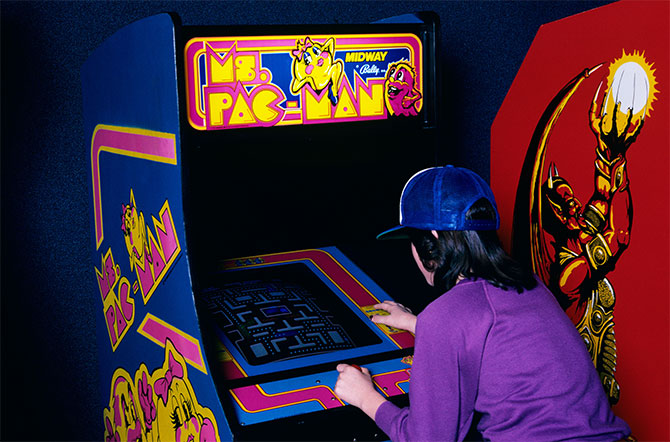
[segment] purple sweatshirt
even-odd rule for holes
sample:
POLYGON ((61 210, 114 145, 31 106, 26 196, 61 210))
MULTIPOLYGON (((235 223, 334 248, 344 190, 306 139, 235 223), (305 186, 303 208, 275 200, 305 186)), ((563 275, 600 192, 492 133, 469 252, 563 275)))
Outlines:
POLYGON ((434 441, 463 440, 469 430, 475 410, 482 414, 478 427, 485 440, 534 441, 578 440, 583 441, 612 441, 625 438, 631 433, 628 425, 612 413, 598 375, 580 336, 549 290, 541 283, 534 289, 520 294, 513 290, 503 291, 482 280, 464 280, 434 301, 417 317, 415 351, 410 384, 410 407, 401 409, 389 402, 383 403, 376 412, 375 422, 394 441, 434 441))

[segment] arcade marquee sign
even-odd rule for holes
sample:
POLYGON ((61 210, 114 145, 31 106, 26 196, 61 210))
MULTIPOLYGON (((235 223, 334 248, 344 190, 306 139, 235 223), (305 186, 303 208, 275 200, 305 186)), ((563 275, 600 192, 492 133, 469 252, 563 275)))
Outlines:
POLYGON ((186 76, 187 109, 190 126, 198 130, 207 130, 311 124, 350 121, 385 119, 392 115, 408 117, 418 115, 423 105, 423 59, 421 41, 414 34, 391 34, 347 35, 306 35, 193 38, 184 48, 186 76))

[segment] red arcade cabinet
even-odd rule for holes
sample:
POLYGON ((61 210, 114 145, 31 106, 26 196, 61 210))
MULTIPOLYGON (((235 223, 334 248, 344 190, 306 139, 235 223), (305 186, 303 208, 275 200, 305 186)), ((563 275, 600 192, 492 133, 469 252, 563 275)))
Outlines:
POLYGON ((669 102, 670 2, 634 2, 622 1, 542 26, 539 31, 492 126, 491 179, 501 215, 501 237, 517 257, 528 261, 553 291, 582 336, 616 413, 627 421, 638 440, 669 440, 670 349, 669 308, 670 280, 669 189, 670 107, 669 102))

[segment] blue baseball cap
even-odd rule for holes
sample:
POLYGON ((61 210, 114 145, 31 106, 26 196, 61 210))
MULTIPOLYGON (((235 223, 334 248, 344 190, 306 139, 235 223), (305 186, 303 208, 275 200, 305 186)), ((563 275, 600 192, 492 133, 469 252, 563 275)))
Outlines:
POLYGON ((412 176, 403 189, 400 201, 400 225, 379 234, 376 239, 408 238, 407 228, 442 231, 483 230, 495 230, 499 228, 500 221, 494 196, 488 185, 479 175, 467 169, 448 165, 443 167, 436 167, 425 169, 412 176), (466 214, 473 204, 483 198, 490 202, 496 214, 495 219, 485 220, 472 220, 466 219, 466 214))

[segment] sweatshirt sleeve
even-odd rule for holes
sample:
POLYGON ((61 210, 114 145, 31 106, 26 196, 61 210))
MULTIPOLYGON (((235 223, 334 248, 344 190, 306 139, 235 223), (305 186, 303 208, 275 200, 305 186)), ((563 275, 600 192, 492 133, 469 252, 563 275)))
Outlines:
POLYGON ((419 316, 417 321, 414 360, 411 371, 409 398, 411 406, 401 409, 388 402, 379 407, 375 416, 376 423, 393 441, 420 440, 463 440, 471 425, 478 386, 481 361, 486 338, 493 322, 493 315, 485 296, 472 296, 471 290, 451 290, 427 307, 419 316))

